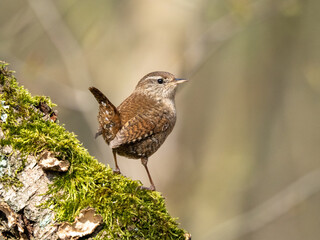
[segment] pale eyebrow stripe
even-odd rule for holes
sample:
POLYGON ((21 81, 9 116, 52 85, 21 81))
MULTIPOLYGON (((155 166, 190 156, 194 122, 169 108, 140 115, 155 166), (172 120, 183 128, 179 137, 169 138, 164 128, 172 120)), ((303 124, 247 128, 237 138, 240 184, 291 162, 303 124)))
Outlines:
POLYGON ((161 76, 151 76, 149 77, 145 78, 147 79, 155 79, 164 78, 161 76))

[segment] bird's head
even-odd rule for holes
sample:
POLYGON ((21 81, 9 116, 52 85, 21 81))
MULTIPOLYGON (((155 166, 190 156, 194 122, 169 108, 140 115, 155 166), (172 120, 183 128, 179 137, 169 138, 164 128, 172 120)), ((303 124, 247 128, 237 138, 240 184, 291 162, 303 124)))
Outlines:
POLYGON ((167 72, 159 71, 155 71, 157 72, 152 72, 144 76, 138 83, 135 90, 139 92, 150 96, 151 97, 163 99, 164 98, 174 99, 177 87, 180 83, 186 82, 188 80, 176 78, 173 74, 167 72))

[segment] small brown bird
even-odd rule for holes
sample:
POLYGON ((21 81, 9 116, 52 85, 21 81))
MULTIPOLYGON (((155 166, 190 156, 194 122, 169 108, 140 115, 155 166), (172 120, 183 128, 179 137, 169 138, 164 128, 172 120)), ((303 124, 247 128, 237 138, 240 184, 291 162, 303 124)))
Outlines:
POLYGON ((90 87, 89 89, 99 103, 99 108, 98 121, 100 126, 96 136, 102 135, 107 144, 112 148, 115 164, 115 168, 114 172, 121 173, 118 164, 116 154, 130 158, 136 159, 140 159, 147 172, 151 185, 150 190, 155 190, 155 186, 153 182, 147 166, 148 158, 158 150, 172 130, 176 121, 176 112, 174 99, 176 91, 178 85, 186 81, 185 79, 177 79, 172 73, 158 71, 147 74, 139 81, 133 93, 116 108, 101 91, 94 87, 90 87))

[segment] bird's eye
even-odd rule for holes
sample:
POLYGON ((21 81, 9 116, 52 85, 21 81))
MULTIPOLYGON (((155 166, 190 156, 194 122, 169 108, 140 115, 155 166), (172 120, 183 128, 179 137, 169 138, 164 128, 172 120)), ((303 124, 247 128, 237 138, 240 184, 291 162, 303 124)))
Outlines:
POLYGON ((164 82, 165 81, 161 78, 156 81, 160 84, 163 84, 164 82))

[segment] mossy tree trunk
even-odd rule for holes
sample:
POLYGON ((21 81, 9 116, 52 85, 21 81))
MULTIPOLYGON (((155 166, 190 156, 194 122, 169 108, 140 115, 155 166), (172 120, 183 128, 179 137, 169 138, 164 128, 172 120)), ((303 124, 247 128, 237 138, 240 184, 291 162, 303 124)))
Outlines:
MULTIPOLYGON (((0 62, 0 172, 0 239, 56 239, 60 238, 67 239, 71 236, 59 234, 62 222, 72 222, 79 219, 78 215, 84 215, 83 209, 94 209, 93 219, 101 219, 98 226, 92 234, 74 235, 74 240, 79 237, 99 239, 189 239, 190 235, 185 232, 167 212, 163 198, 159 192, 148 191, 140 188, 141 183, 113 173, 109 167, 102 164, 92 157, 76 138, 74 134, 67 131, 59 124, 50 99, 42 96, 31 96, 29 92, 22 87, 18 85, 11 71, 8 71, 4 62, 0 62), (54 161, 59 163, 49 170, 43 170, 54 161)), ((66 232, 75 227, 69 224, 65 227, 66 232)))

